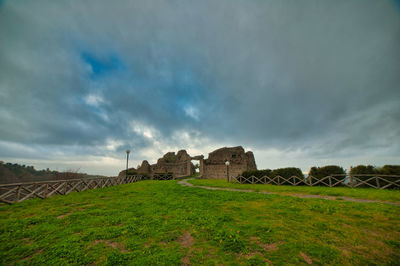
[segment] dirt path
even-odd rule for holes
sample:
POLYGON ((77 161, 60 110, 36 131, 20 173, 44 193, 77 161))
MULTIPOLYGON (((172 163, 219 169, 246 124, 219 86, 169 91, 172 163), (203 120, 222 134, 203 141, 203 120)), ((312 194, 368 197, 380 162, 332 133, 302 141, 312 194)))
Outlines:
POLYGON ((271 194, 275 195, 288 196, 302 198, 316 198, 330 200, 339 200, 355 202, 370 203, 380 203, 394 205, 400 205, 400 203, 384 201, 377 200, 361 199, 354 198, 341 196, 335 197, 337 196, 316 195, 310 194, 288 193, 276 192, 264 191, 258 192, 253 190, 245 189, 238 189, 218 187, 214 187, 202 186, 194 185, 186 181, 193 179, 194 178, 189 178, 180 181, 177 183, 183 186, 193 187, 197 188, 201 188, 211 190, 231 191, 242 192, 246 192, 264 194, 271 194))

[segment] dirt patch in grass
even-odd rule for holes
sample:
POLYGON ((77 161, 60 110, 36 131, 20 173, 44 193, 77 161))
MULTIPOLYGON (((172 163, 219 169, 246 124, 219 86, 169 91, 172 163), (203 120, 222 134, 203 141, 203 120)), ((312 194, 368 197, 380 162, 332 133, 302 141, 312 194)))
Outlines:
POLYGON ((57 216, 57 219, 61 219, 66 217, 72 214, 74 212, 72 211, 68 211, 70 212, 57 216))
POLYGON ((182 248, 189 248, 193 246, 194 240, 189 231, 185 231, 185 233, 179 237, 179 242, 182 248))
POLYGON ((178 240, 180 245, 181 245, 181 248, 184 249, 188 248, 189 249, 185 256, 183 257, 182 257, 181 261, 182 265, 190 265, 190 255, 192 251, 192 249, 191 249, 194 243, 194 240, 189 231, 185 231, 179 238, 178 240))
POLYGON ((22 240, 28 245, 32 245, 34 243, 31 239, 27 238, 23 238, 22 240))
POLYGON ((349 257, 351 256, 351 253, 348 248, 344 247, 337 247, 342 253, 344 256, 349 257))
POLYGON ((312 259, 305 254, 306 253, 300 252, 299 254, 308 264, 312 264, 313 263, 312 259))
POLYGON ((251 242, 252 242, 263 248, 266 251, 275 251, 279 249, 278 244, 283 244, 283 242, 274 243, 268 244, 261 243, 259 238, 254 236, 250 237, 251 242))
POLYGON ((264 255, 260 253, 262 252, 257 251, 253 251, 255 252, 251 252, 246 254, 240 254, 238 258, 240 259, 242 258, 246 258, 244 259, 248 260, 252 258, 257 257, 261 258, 270 265, 274 265, 271 260, 268 259, 262 256, 264 255))
POLYGON ((101 243, 104 243, 105 245, 110 247, 114 249, 118 249, 121 253, 125 253, 129 251, 128 250, 127 251, 122 243, 114 242, 107 240, 96 240, 92 242, 89 247, 91 247, 101 243))
POLYGON ((112 199, 112 197, 108 196, 102 196, 99 198, 104 199, 112 199))
POLYGON ((21 261, 26 261, 31 259, 35 256, 36 256, 41 253, 43 249, 41 249, 37 251, 33 254, 22 259, 21 261))

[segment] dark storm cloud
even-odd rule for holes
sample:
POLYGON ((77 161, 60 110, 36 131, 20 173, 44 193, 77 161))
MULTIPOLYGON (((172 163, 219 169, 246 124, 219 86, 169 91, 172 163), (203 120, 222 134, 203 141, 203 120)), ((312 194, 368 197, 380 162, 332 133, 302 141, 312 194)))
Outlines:
POLYGON ((347 1, 100 1, 79 1, 5 1, 0 3, 0 150, 0 157, 21 158, 19 149, 30 147, 32 155, 36 152, 76 156, 89 154, 117 158, 126 147, 134 147, 136 159, 155 157, 163 149, 189 146, 198 151, 207 152, 204 147, 241 144, 257 150, 274 149, 285 151, 300 150, 302 155, 318 157, 357 156, 361 153, 398 156, 400 133, 400 17, 394 1, 347 1))

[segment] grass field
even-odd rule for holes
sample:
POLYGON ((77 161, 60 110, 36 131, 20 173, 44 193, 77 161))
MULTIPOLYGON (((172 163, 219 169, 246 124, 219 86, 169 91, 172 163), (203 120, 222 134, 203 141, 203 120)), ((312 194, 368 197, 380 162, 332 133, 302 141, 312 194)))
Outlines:
MULTIPOLYGON (((182 187, 175 181, 143 181, 137 183, 87 191, 78 193, 74 192, 66 196, 55 196, 44 200, 36 199, 8 206, 0 206, 0 264, 38 264, 55 265, 78 264, 104 264, 113 265, 134 264, 138 265, 161 264, 175 265, 188 264, 262 265, 271 263, 275 265, 317 264, 344 265, 364 264, 400 265, 400 206, 377 203, 360 203, 319 199, 305 199, 276 195, 222 191, 211 191, 198 188, 182 187)), ((359 193, 353 189, 352 194, 359 193)))
POLYGON ((395 202, 400 202, 400 190, 384 190, 372 188, 365 188, 331 187, 315 186, 311 187, 307 186, 279 186, 275 185, 253 184, 249 184, 229 183, 225 180, 197 179, 188 181, 195 185, 214 187, 222 187, 242 189, 250 189, 256 191, 263 191, 278 192, 284 194, 312 194, 316 195, 339 196, 356 198, 363 199, 377 200, 395 202))

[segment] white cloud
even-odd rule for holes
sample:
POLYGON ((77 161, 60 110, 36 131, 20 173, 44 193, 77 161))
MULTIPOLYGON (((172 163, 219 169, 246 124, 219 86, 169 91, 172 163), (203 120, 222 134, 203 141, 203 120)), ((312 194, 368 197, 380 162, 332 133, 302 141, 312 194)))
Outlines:
POLYGON ((103 97, 101 95, 97 94, 94 94, 90 93, 92 94, 87 94, 84 98, 84 100, 86 104, 91 105, 97 107, 104 103, 105 102, 103 97))
POLYGON ((195 120, 199 120, 199 113, 198 109, 193 106, 186 106, 184 109, 185 114, 190 117, 194 119, 195 120))
POLYGON ((131 121, 130 123, 133 131, 140 136, 142 136, 149 140, 155 140, 160 136, 160 132, 154 128, 155 127, 149 125, 146 123, 139 121, 131 121))

